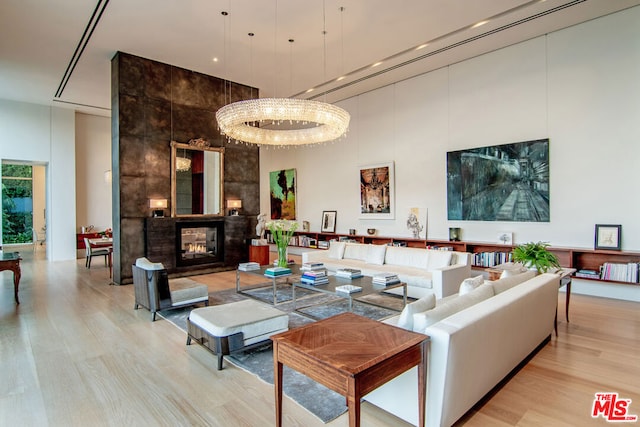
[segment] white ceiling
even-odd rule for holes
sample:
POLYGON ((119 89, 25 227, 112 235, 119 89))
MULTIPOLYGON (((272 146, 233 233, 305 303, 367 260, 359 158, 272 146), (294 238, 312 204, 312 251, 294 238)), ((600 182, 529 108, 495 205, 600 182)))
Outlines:
POLYGON ((110 61, 117 50, 257 87, 261 96, 313 98, 333 102, 509 45, 639 4, 638 0, 327 0, 2 0, 0 7, 0 98, 72 108, 89 114, 110 115, 110 61), (73 61, 75 49, 79 52, 77 63, 73 61), (473 28, 474 24, 487 20, 486 24, 473 28), (66 81, 64 73, 73 67, 66 81), (426 43, 430 44, 420 50, 415 48, 426 43), (90 36, 83 39, 85 28, 90 36))

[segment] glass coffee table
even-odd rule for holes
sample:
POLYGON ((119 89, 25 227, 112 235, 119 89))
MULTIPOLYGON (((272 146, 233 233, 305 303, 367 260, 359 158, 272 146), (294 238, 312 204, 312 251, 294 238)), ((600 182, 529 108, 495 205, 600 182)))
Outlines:
POLYGON ((348 300, 348 308, 351 313, 353 310, 353 300, 367 304, 387 308, 391 308, 382 304, 378 304, 362 298, 374 294, 379 294, 385 290, 403 287, 403 308, 407 303, 407 285, 403 282, 385 286, 372 283, 372 277, 368 276, 352 279, 338 277, 334 275, 328 275, 329 284, 314 285, 302 282, 298 279, 292 281, 292 299, 294 312, 297 310, 296 288, 300 288, 339 297, 348 300), (337 288, 350 285, 359 287, 362 289, 353 293, 342 292, 337 288))
POLYGON ((271 282, 273 291, 273 304, 277 306, 277 284, 279 283, 291 281, 298 281, 302 273, 300 270, 300 265, 292 264, 287 267, 291 269, 291 273, 277 276, 269 276, 265 275, 266 269, 273 267, 269 265, 262 266, 258 269, 254 270, 244 270, 236 269, 236 292, 250 296, 252 296, 243 292, 251 288, 243 288, 241 285, 241 273, 243 273, 254 276, 261 276, 266 280, 271 282))

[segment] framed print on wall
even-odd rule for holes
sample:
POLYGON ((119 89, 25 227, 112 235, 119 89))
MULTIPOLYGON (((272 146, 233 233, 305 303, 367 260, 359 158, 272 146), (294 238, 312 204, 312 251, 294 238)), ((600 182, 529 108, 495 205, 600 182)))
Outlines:
POLYGON ((621 250, 621 225, 597 224, 595 226, 595 249, 614 250, 621 250))
POLYGON ((360 182, 360 219, 394 219, 395 202, 394 193, 394 162, 387 162, 360 166, 359 170, 360 182))
POLYGON ((447 152, 447 212, 448 220, 480 221, 543 222, 550 222, 549 143, 549 139, 534 140, 447 152))
POLYGON ((322 217, 321 228, 321 232, 331 233, 335 233, 336 227, 336 221, 337 211, 323 211, 322 217))
POLYGON ((287 170, 272 171, 269 173, 270 183, 270 199, 271 219, 275 219, 296 220, 296 169, 285 169, 287 170))

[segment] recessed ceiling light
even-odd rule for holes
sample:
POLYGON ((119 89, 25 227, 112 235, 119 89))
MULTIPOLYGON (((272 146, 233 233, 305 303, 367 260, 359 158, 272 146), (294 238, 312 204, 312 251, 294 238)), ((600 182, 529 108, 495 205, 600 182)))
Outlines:
POLYGON ((218 62, 218 58, 216 57, 215 57, 211 60, 214 62, 218 62))
POLYGON ((336 81, 340 81, 346 78, 345 76, 341 76, 337 78, 336 81))
POLYGON ((426 44, 423 44, 415 48, 415 50, 419 50, 424 48, 428 46, 428 44, 424 43, 426 44))
POLYGON ((372 67, 376 67, 382 64, 382 62, 377 62, 373 64, 372 67))
POLYGON ((312 88, 310 89, 309 89, 305 92, 308 93, 309 93, 313 91, 315 89, 312 88))

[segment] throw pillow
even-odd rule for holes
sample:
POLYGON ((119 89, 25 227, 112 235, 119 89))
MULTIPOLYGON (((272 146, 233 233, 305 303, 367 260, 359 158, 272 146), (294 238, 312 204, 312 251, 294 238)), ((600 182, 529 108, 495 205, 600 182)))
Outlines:
POLYGON ((344 255, 346 242, 331 241, 330 244, 329 249, 328 258, 335 259, 342 259, 344 255))
POLYGON ((459 295, 463 295, 468 293, 472 291, 484 283, 484 277, 481 275, 475 277, 466 279, 462 282, 459 288, 459 295))
POLYGON ((522 273, 527 271, 526 267, 522 267, 516 266, 517 267, 509 268, 505 269, 501 274, 500 278, 511 277, 522 273))
POLYGON ((501 293, 536 276, 536 272, 531 270, 527 270, 526 272, 518 274, 517 275, 505 278, 502 278, 496 281, 489 282, 487 283, 492 283, 496 294, 501 293))
POLYGON ((369 244, 368 249, 366 263, 371 264, 379 265, 383 265, 385 257, 386 249, 386 245, 375 245, 369 244))
POLYGON ((147 258, 143 257, 142 258, 138 258, 136 261, 136 266, 143 269, 148 270, 163 270, 164 268, 163 264, 161 263, 154 263, 150 261, 147 258))
POLYGON ((423 312, 434 308, 436 304, 436 299, 434 294, 429 294, 405 306, 397 322, 397 326, 408 330, 412 330, 413 326, 413 314, 423 312))

